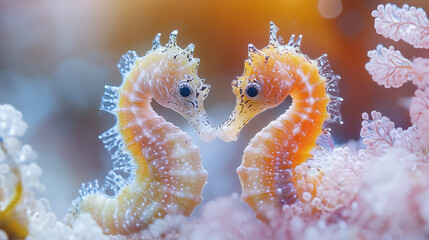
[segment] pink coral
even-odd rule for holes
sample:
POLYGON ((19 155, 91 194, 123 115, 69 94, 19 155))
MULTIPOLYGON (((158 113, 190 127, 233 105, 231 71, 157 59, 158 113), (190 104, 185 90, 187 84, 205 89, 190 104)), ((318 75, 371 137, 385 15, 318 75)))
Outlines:
POLYGON ((412 63, 402 55, 400 51, 395 51, 393 46, 391 46, 387 49, 381 45, 378 45, 376 50, 369 51, 368 56, 371 60, 364 66, 367 70, 372 76, 373 80, 377 82, 379 85, 383 85, 387 88, 393 87, 397 88, 400 87, 411 78, 412 68, 412 63))
POLYGON ((416 170, 410 169, 409 164, 414 162, 415 157, 402 149, 393 149, 382 156, 373 161, 369 170, 362 178, 363 183, 355 200, 352 204, 351 209, 347 209, 349 216, 347 222, 352 223, 360 228, 361 239, 378 239, 382 238, 391 239, 423 239, 429 233, 428 228, 429 224, 428 219, 429 215, 427 209, 428 207, 427 198, 429 191, 429 183, 426 176, 429 172, 429 168, 423 168, 416 170))
POLYGON ((422 144, 420 134, 423 132, 422 129, 417 129, 417 126, 414 124, 404 131, 402 128, 398 128, 391 134, 395 140, 394 147, 400 148, 405 150, 413 154, 419 158, 415 162, 415 167, 412 168, 417 168, 417 165, 424 165, 429 166, 429 159, 427 155, 427 150, 425 150, 422 144))
POLYGON ((422 115, 424 111, 425 112, 429 111, 429 88, 428 88, 424 90, 417 89, 415 92, 415 96, 411 99, 410 112, 411 122, 417 125, 420 125, 420 122, 423 121, 422 115))
POLYGON ((365 170, 365 166, 359 157, 350 152, 348 146, 343 148, 336 148, 328 157, 329 165, 321 170, 324 173, 319 186, 317 189, 317 197, 322 200, 320 205, 324 211, 328 210, 332 211, 350 203, 351 201, 356 195, 360 185, 362 174, 365 170))
POLYGON ((417 58, 415 59, 414 59, 412 68, 413 68, 412 80, 413 84, 417 85, 418 87, 422 89, 428 86, 429 86, 429 59, 421 58, 417 58))
POLYGON ((421 115, 421 119, 417 125, 419 129, 418 135, 420 139, 420 141, 423 147, 426 151, 427 153, 429 150, 429 111, 423 111, 421 115))
POLYGON ((360 134, 363 139, 363 143, 367 145, 367 152, 376 156, 381 155, 385 153, 387 148, 390 148, 394 144, 391 132, 394 128, 394 123, 390 121, 390 119, 384 116, 382 116, 380 112, 372 111, 371 113, 372 121, 367 113, 362 113, 362 119, 363 117, 361 132, 360 134))
MULTIPOLYGON (((417 58, 412 62, 407 59, 398 51, 391 47, 387 49, 379 45, 376 50, 369 51, 368 54, 370 61, 366 64, 366 68, 373 78, 379 85, 383 85, 387 88, 392 87, 400 87, 410 79, 419 89, 415 93, 415 97, 411 99, 410 112, 411 122, 416 125, 416 139, 418 143, 412 146, 403 142, 403 145, 415 152, 417 146, 417 149, 423 149, 422 153, 426 153, 429 148, 429 92, 428 88, 429 84, 429 59, 423 58, 417 58)), ((386 4, 385 6, 379 5, 377 9, 371 13, 375 18, 375 28, 379 34, 397 41, 401 39, 415 47, 429 48, 429 21, 423 9, 412 7, 405 5, 400 9, 396 5, 386 4)), ((368 144, 368 150, 372 151, 377 148, 381 143, 391 145, 394 143, 386 138, 382 137, 383 141, 377 143, 373 137, 369 140, 365 137, 370 132, 368 126, 370 125, 364 121, 361 136, 365 138, 364 143, 368 144)))
POLYGON ((201 217, 187 222, 182 227, 179 236, 175 236, 171 239, 188 239, 192 240, 207 239, 265 239, 269 239, 272 231, 268 226, 257 220, 254 216, 239 198, 237 194, 233 194, 232 196, 220 198, 205 205, 201 217))
POLYGON ((372 16, 376 18, 374 26, 378 34, 382 34, 384 37, 394 39, 392 40, 398 41, 401 39, 417 48, 429 48, 429 21, 424 11, 420 8, 410 7, 405 4, 402 8, 398 8, 396 5, 386 4, 386 6, 380 5, 372 12, 372 16))

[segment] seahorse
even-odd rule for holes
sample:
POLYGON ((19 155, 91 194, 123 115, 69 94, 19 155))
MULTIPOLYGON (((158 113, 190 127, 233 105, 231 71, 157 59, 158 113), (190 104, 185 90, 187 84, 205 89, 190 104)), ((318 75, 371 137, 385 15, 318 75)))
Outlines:
POLYGON ((193 57, 194 45, 190 44, 184 50, 177 46, 176 40, 178 31, 176 30, 170 34, 169 41, 164 47, 160 43, 160 34, 156 35, 152 48, 144 57, 138 57, 135 51, 128 51, 121 59, 117 66, 124 78, 120 87, 108 86, 102 98, 101 109, 116 116, 116 125, 99 136, 114 161, 114 168, 109 173, 104 187, 100 187, 96 181, 82 186, 79 198, 74 201, 71 211, 74 217, 83 212, 89 212, 107 234, 116 234, 127 235, 144 229, 157 218, 161 218, 167 214, 181 214, 189 216, 193 210, 202 200, 201 193, 207 177, 207 172, 203 169, 198 147, 194 145, 189 135, 156 113, 151 106, 152 98, 160 104, 181 114, 191 123, 205 140, 215 137, 214 129, 205 112, 203 103, 211 87, 196 75, 200 60, 193 57), (114 192, 113 196, 106 195, 106 189, 114 192), (129 177, 122 177, 125 173, 129 177))
MULTIPOLYGON (((260 51, 250 43, 248 47, 249 58, 245 62, 244 74, 232 82, 233 91, 237 99, 235 107, 231 115, 220 128, 219 137, 225 141, 236 140, 242 128, 254 117, 267 109, 278 106, 289 94, 292 98, 292 104, 287 111, 256 134, 245 149, 241 164, 237 170, 242 187, 242 199, 256 212, 258 219, 267 220, 269 214, 279 210, 285 205, 293 204, 302 201, 304 191, 315 194, 315 184, 311 190, 311 183, 304 186, 297 183, 301 176, 293 169, 312 157, 311 152, 316 146, 316 140, 328 130, 324 128, 325 122, 334 121, 341 122, 339 107, 342 98, 333 95, 338 92, 338 82, 340 77, 334 74, 329 65, 326 54, 314 60, 301 52, 300 47, 302 36, 298 37, 296 41, 293 34, 286 45, 281 45, 277 38, 278 28, 271 21, 269 44, 260 51)), ((308 181, 317 181, 317 176, 308 181)))
MULTIPOLYGON (((19 168, 13 165, 11 171, 18 179, 13 192, 5 205, 1 207, 0 214, 0 228, 7 234, 9 238, 14 239, 16 238, 21 239, 25 238, 28 234, 28 220, 17 215, 16 214, 15 210, 17 206, 21 201, 24 195, 23 191, 23 187, 21 175, 19 168)), ((3 145, 0 137, 0 148, 4 149, 3 145)))

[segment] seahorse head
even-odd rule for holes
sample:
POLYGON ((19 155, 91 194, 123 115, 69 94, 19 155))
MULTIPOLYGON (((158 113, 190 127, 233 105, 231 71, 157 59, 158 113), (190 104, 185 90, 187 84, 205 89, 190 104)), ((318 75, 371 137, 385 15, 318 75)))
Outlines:
POLYGON ((249 44, 248 49, 249 58, 245 62, 245 66, 243 75, 232 81, 233 92, 236 97, 236 104, 232 114, 226 122, 220 127, 219 136, 223 141, 235 141, 240 131, 253 117, 266 110, 277 106, 288 96, 294 81, 294 77, 289 72, 291 70, 281 64, 280 58, 284 58, 287 51, 278 42, 276 37, 277 27, 271 22, 270 40, 268 46, 259 51, 253 44, 249 44))
POLYGON ((165 47, 159 45, 159 33, 153 42, 153 49, 145 57, 158 58, 157 64, 154 68, 153 75, 149 83, 149 87, 154 98, 158 103, 177 112, 187 119, 195 128, 198 132, 202 140, 208 141, 213 139, 217 136, 214 131, 214 127, 208 118, 204 109, 203 102, 208 95, 210 89, 210 85, 203 83, 204 80, 198 77, 197 72, 199 64, 199 59, 193 57, 194 47, 193 43, 184 49, 179 48, 176 43, 177 31, 172 31, 169 41, 165 47))

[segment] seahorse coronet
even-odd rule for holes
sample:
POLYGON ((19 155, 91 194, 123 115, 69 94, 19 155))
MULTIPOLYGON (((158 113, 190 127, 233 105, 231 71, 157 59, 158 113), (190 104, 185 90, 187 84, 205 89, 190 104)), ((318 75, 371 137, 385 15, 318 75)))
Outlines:
POLYGON ((116 125, 99 136, 113 160, 113 168, 106 177, 105 184, 101 187, 97 181, 82 185, 79 198, 74 201, 70 213, 75 217, 83 212, 88 212, 103 229, 106 234, 118 234, 127 235, 143 230, 157 218, 170 214, 181 214, 189 216, 193 210, 202 200, 201 193, 207 177, 207 172, 203 169, 198 147, 193 144, 191 138, 184 132, 158 115, 151 107, 151 100, 154 99, 161 105, 174 110, 186 118, 207 141, 214 136, 214 129, 205 112, 203 102, 207 96, 210 88, 197 74, 199 60, 193 57, 194 45, 190 44, 184 50, 177 46, 177 29, 170 34, 168 43, 162 47, 159 33, 152 42, 152 48, 141 58, 133 51, 129 51, 123 55, 117 65, 123 79, 120 86, 105 86, 106 90, 102 98, 100 109, 113 114, 116 118, 116 125))
POLYGON ((242 199, 256 212, 258 219, 269 220, 273 213, 280 212, 283 206, 302 202, 302 194, 309 193, 315 197, 317 184, 321 174, 317 173, 311 176, 302 176, 300 171, 295 171, 295 167, 300 165, 312 157, 312 152, 320 142, 325 147, 329 144, 325 138, 330 138, 329 131, 324 124, 333 121, 341 122, 339 107, 342 99, 337 96, 339 76, 334 74, 328 62, 326 53, 314 61, 301 52, 302 34, 296 38, 293 34, 288 43, 284 45, 280 44, 277 38, 278 28, 271 21, 270 26, 270 35, 268 45, 260 50, 249 43, 249 58, 244 61, 244 70, 242 75, 232 82, 232 87, 237 100, 235 107, 231 115, 220 128, 219 137, 225 141, 235 141, 243 127, 254 117, 267 109, 278 106, 288 96, 292 96, 292 104, 287 111, 256 134, 244 151, 241 165, 237 169, 242 187, 242 199), (306 184, 301 184, 303 177, 306 184))

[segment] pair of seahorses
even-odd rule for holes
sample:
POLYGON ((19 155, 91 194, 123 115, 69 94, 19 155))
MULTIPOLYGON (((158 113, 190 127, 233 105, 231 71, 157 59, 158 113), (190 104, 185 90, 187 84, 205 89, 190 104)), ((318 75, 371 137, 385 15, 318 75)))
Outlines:
POLYGON ((117 65, 123 76, 123 83, 118 87, 106 86, 106 91, 102 99, 101 109, 114 114, 117 119, 116 126, 99 136, 114 159, 114 169, 108 174, 106 187, 100 188, 97 183, 84 186, 80 197, 74 201, 73 214, 89 212, 107 234, 130 234, 144 229, 157 218, 161 218, 167 214, 182 214, 188 216, 201 201, 202 190, 208 174, 202 167, 199 151, 187 134, 155 113, 150 105, 152 100, 183 115, 195 128, 203 140, 209 141, 218 136, 225 141, 236 140, 242 128, 256 115, 283 102, 289 94, 294 101, 286 113, 273 121, 255 136, 244 151, 242 162, 237 171, 242 187, 242 198, 256 213, 259 219, 268 220, 269 213, 280 211, 284 204, 299 204, 305 191, 316 195, 315 185, 312 189, 295 184, 300 175, 293 169, 311 157, 310 153, 316 146, 316 140, 324 131, 323 125, 328 119, 340 122, 339 105, 342 99, 332 94, 338 91, 337 81, 341 78, 331 70, 325 54, 314 61, 300 52, 301 36, 295 41, 294 34, 286 45, 281 45, 276 37, 278 29, 271 21, 269 45, 260 50, 249 44, 249 57, 246 61, 243 75, 231 83, 237 101, 233 113, 222 126, 215 128, 205 113, 203 102, 211 88, 196 75, 200 60, 193 57, 194 44, 182 49, 176 45, 177 31, 173 31, 166 46, 161 46, 159 33, 155 38, 152 49, 140 58, 132 51, 127 52, 117 65), (104 191, 109 188, 115 193, 109 197, 104 191), (121 173, 126 173, 126 179, 121 173))
MULTIPOLYGON (((173 31, 165 47, 160 44, 160 34, 156 35, 152 48, 141 58, 133 51, 127 52, 118 63, 118 67, 123 76, 123 83, 118 87, 107 86, 102 100, 101 109, 116 115, 117 123, 100 137, 114 160, 114 168, 106 178, 106 186, 100 187, 97 182, 84 185, 80 192, 81 196, 73 202, 71 215, 76 216, 83 212, 89 212, 107 234, 131 234, 144 229, 156 219, 169 214, 182 214, 188 216, 201 201, 202 189, 206 182, 207 172, 203 169, 198 148, 187 134, 155 113, 151 106, 152 99, 184 116, 196 129, 202 139, 208 141, 218 137, 225 141, 236 140, 242 128, 256 115, 283 102, 289 94, 294 102, 286 112, 263 129, 251 140, 244 152, 241 165, 237 170, 242 187, 242 198, 256 213, 258 218, 268 221, 273 212, 280 212, 283 205, 300 204, 305 192, 316 194, 315 182, 311 188, 297 184, 297 180, 302 177, 294 169, 312 156, 310 152, 317 146, 316 140, 324 133, 324 122, 331 120, 340 122, 339 105, 342 99, 334 95, 338 90, 337 83, 340 77, 331 70, 325 54, 314 61, 300 51, 301 35, 295 40, 294 34, 284 46, 277 39, 278 28, 271 21, 269 45, 260 50, 249 44, 249 57, 246 61, 243 75, 231 83, 237 101, 233 113, 221 127, 214 127, 205 113, 203 102, 211 88, 196 75, 200 60, 193 57, 194 44, 182 49, 176 45, 177 31, 173 31)), ((317 182, 317 175, 313 180, 317 182)))

